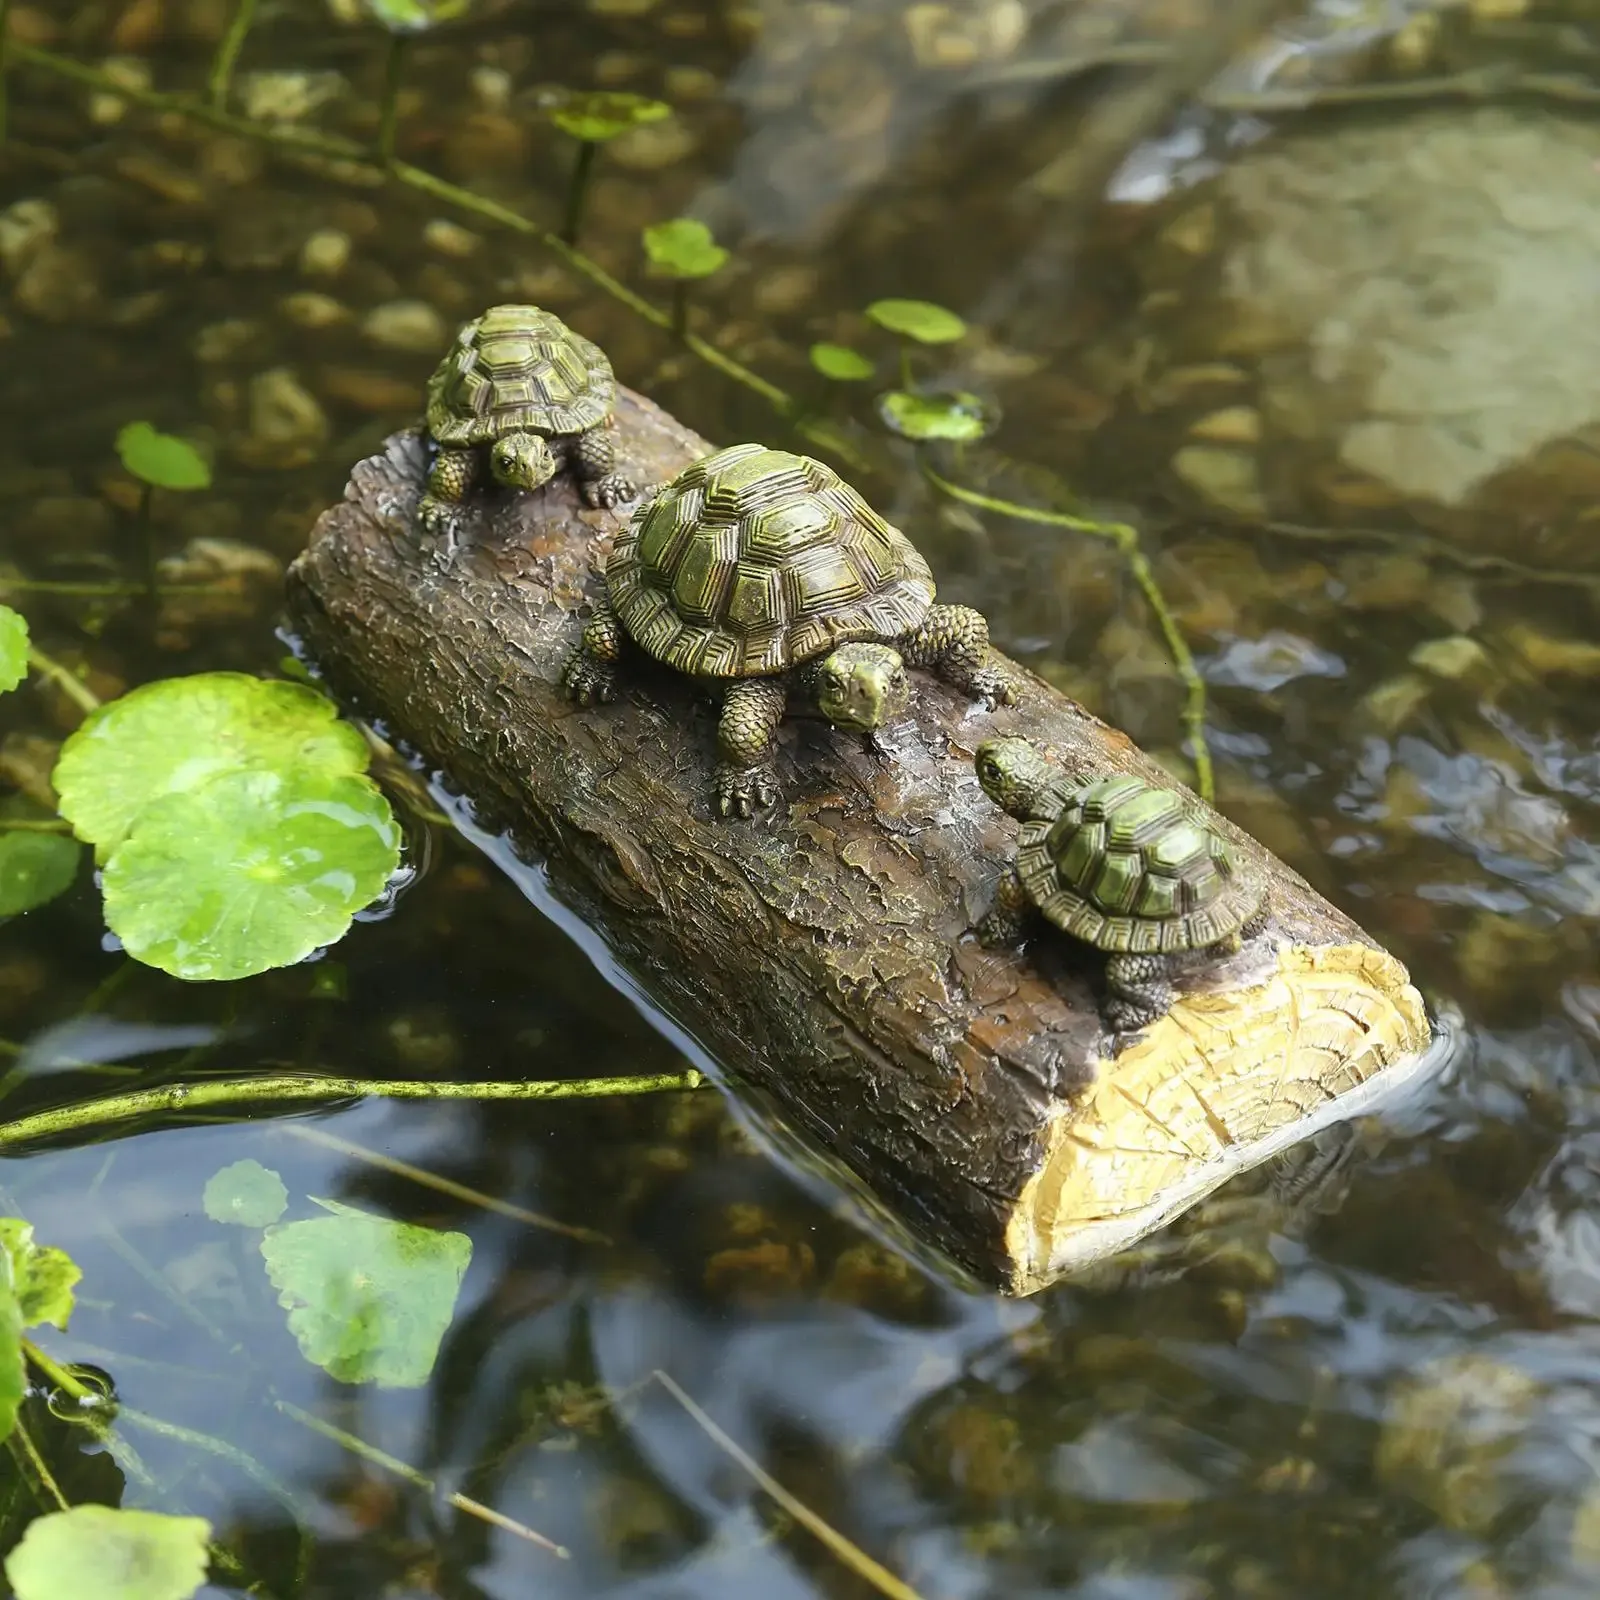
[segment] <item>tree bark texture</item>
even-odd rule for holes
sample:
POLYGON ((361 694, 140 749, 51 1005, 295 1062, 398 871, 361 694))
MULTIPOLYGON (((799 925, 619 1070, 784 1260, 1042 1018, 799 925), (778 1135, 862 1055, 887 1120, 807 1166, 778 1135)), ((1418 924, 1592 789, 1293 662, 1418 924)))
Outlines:
MULTIPOLYGON (((414 515, 427 465, 424 443, 404 432, 354 469, 344 501, 325 512, 290 575, 291 616, 304 646, 335 692, 448 774, 486 821, 546 863, 553 892, 602 934, 623 970, 718 1061, 763 1092, 813 1147, 850 1170, 899 1223, 985 1285, 1026 1294, 1138 1237, 1246 1167, 1370 1100, 1378 1084, 1406 1077, 1429 1038, 1422 1004, 1403 967, 1247 835, 1213 819, 1270 881, 1271 928, 1237 957, 1197 975, 1171 1012, 1113 1058, 1097 1005, 1104 958, 1045 928, 1021 952, 985 951, 967 931, 988 905, 1017 830, 977 786, 971 756, 982 737, 1019 732, 1092 776, 1124 770, 1172 782, 1121 734, 1019 667, 1020 702, 992 712, 920 672, 911 713, 869 743, 816 721, 790 720, 779 734, 778 769, 788 794, 775 819, 720 821, 706 799, 714 758, 714 706, 670 672, 636 664, 617 703, 581 710, 564 698, 559 679, 622 512, 585 509, 565 475, 535 494, 484 496, 452 553, 419 531, 414 515)), ((712 447, 643 398, 621 392, 615 417, 619 464, 645 486, 662 482, 712 447)))

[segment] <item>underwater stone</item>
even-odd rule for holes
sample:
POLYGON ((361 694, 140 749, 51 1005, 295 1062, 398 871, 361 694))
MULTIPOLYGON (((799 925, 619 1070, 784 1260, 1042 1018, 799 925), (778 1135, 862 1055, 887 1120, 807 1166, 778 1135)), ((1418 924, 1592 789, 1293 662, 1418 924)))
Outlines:
POLYGON ((427 302, 419 300, 397 300, 374 308, 362 318, 361 331, 368 340, 382 348, 409 353, 436 354, 445 346, 450 331, 441 315, 427 302))
POLYGON ((1261 490, 1257 463, 1254 457, 1241 451, 1201 445, 1183 447, 1172 457, 1171 466, 1177 476, 1214 506, 1246 518, 1259 519, 1267 513, 1261 490))
POLYGON ((353 242, 349 234, 338 229, 321 229, 308 236, 299 250, 299 268, 304 275, 330 277, 339 275, 348 263, 352 252, 353 242))
POLYGON ((247 399, 248 431, 231 442, 232 455, 246 466, 282 470, 310 464, 326 445, 330 432, 328 419, 319 402, 286 366, 255 375, 249 382, 247 399))

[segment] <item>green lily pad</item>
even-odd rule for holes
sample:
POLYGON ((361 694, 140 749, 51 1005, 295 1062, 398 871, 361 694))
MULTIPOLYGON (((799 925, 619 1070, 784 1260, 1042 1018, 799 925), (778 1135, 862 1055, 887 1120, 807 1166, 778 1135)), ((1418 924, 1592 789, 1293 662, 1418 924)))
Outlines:
POLYGON ((262 1229, 277 1220, 287 1207, 287 1192, 277 1172, 252 1159, 243 1159, 218 1170, 205 1185, 202 1203, 207 1216, 216 1222, 262 1229))
POLYGON ((189 1600, 205 1583, 211 1527, 205 1519, 84 1504, 36 1518, 5 1562, 5 1572, 19 1600, 189 1600))
POLYGON ((959 316, 945 308, 926 301, 890 298, 876 301, 866 308, 866 316, 887 330, 922 343, 935 344, 952 342, 964 337, 968 326, 959 316))
POLYGON ((107 862, 102 877, 106 920, 131 957, 188 981, 227 981, 294 963, 344 935, 355 913, 378 897, 398 863, 400 833, 387 802, 370 779, 303 768, 284 773, 247 770, 222 774, 196 789, 167 794, 145 806, 107 862))
POLYGON ((0 832, 0 918, 17 915, 45 904, 73 885, 82 848, 76 841, 61 834, 12 830, 0 832))
POLYGON ((5 692, 16 688, 25 678, 28 668, 29 631, 24 617, 9 606, 0 605, 0 692, 5 692))
POLYGON ((221 773, 246 769, 304 769, 330 776, 361 774, 369 762, 366 743, 355 728, 338 720, 337 708, 325 696, 303 685, 259 679, 241 673, 219 672, 163 680, 142 686, 93 712, 65 743, 52 776, 62 812, 80 838, 95 845, 103 862, 149 803, 165 795, 196 789, 221 773))
POLYGON ((642 237, 647 256, 653 268, 663 275, 686 280, 707 277, 728 261, 729 252, 715 242, 710 230, 704 223, 688 218, 679 218, 644 228, 642 237))
POLYGON ((920 394, 903 391, 891 391, 878 398, 879 415, 890 430, 905 438, 917 441, 945 440, 970 441, 981 439, 993 431, 997 420, 993 411, 979 396, 960 391, 920 394))
POLYGON ((810 345, 809 358, 814 369, 831 380, 848 382, 861 381, 871 378, 876 370, 874 363, 852 348, 829 342, 819 342, 810 345))
POLYGON ((415 1388, 427 1382, 454 1311, 457 1295, 472 1254, 468 1236, 404 1224, 331 1202, 322 1202, 334 1215, 269 1227, 260 1243, 267 1271, 304 1357, 341 1382, 415 1388))
POLYGON ((385 27, 394 32, 420 32, 439 23, 463 15, 469 8, 472 0, 366 0, 366 10, 385 27))
POLYGON ((123 465, 133 476, 152 487, 182 491, 200 490, 210 486, 212 479, 210 466, 192 445, 180 437, 161 433, 145 420, 126 424, 117 435, 116 448, 123 465))
POLYGON ((632 93, 609 91, 595 91, 569 94, 549 111, 550 119, 561 131, 578 140, 589 143, 605 142, 639 126, 664 119, 671 114, 671 107, 665 103, 632 93))

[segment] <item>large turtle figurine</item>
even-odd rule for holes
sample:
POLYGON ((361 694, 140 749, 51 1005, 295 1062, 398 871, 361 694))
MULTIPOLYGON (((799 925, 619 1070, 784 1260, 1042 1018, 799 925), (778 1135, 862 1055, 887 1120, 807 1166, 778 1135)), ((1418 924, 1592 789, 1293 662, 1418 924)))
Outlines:
POLYGON ((615 543, 605 569, 606 589, 563 672, 568 692, 581 703, 614 698, 625 639, 659 662, 723 688, 714 801, 720 814, 746 816, 780 797, 772 759, 774 734, 792 699, 805 699, 838 727, 869 732, 902 712, 910 696, 906 666, 924 667, 991 704, 1015 698, 1013 679, 992 659, 984 616, 968 607, 934 604, 935 585, 922 554, 827 466, 810 458, 750 443, 724 449, 687 467, 637 510, 615 543))
POLYGON ((1117 1031, 1134 1031, 1163 1016, 1175 997, 1171 979, 1189 951, 1221 958, 1266 927, 1265 884, 1238 860, 1227 841, 1198 817, 1183 795, 1126 773, 1082 784, 1072 780, 1024 738, 1002 738, 981 743, 974 758, 978 778, 988 797, 1021 822, 1015 863, 1001 880, 994 906, 978 925, 979 939, 989 945, 1014 944, 1024 936, 1027 916, 1037 908, 1051 923, 1109 954, 1107 1020, 1117 1031))
POLYGON ((489 477, 503 486, 530 491, 548 482, 565 462, 574 470, 586 503, 608 508, 634 497, 634 485, 616 469, 614 446, 606 425, 615 399, 615 379, 605 352, 550 313, 531 304, 499 304, 462 326, 452 347, 427 385, 426 429, 438 448, 419 510, 424 525, 437 532, 447 528, 487 463, 489 477))

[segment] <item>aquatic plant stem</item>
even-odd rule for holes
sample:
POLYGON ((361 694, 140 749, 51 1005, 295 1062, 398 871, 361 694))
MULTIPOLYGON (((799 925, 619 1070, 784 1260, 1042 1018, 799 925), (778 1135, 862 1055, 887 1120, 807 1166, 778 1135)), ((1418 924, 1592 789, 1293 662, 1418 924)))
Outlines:
POLYGON ((155 1115, 269 1101, 285 1104, 355 1100, 368 1097, 431 1100, 549 1100, 695 1090, 707 1081, 699 1071, 692 1069, 679 1073, 589 1079, 467 1083, 313 1077, 298 1073, 159 1086, 61 1106, 0 1124, 0 1153, 35 1140, 100 1128, 155 1115))
POLYGON ((1086 534, 1115 544, 1121 552, 1135 581, 1152 610, 1187 696, 1181 718, 1187 731, 1195 770, 1197 791, 1208 804, 1215 801, 1214 770, 1205 734, 1206 690, 1191 653, 1142 550, 1137 530, 1128 524, 1096 521, 1066 513, 1004 500, 955 484, 942 477, 918 454, 924 478, 939 493, 958 502, 996 514, 1086 534))
POLYGON ((208 91, 211 104, 218 109, 225 108, 234 68, 244 42, 253 22, 258 0, 238 0, 228 28, 213 60, 208 79, 208 91))
POLYGON ((159 607, 158 556, 152 509, 154 489, 148 482, 142 486, 136 514, 144 576, 143 597, 150 612, 152 625, 159 607))
POLYGON ((393 168, 395 157, 399 98, 410 41, 409 35, 391 32, 386 53, 378 141, 378 155, 385 168, 393 168))
POLYGON ((60 1488, 22 1419, 19 1415, 15 1421, 13 1431, 8 1441, 38 1476, 39 1480, 55 1502, 58 1509, 64 1511, 70 1509, 70 1503, 60 1488))
MULTIPOLYGON (((673 285, 671 314, 673 332, 681 340, 686 337, 688 330, 688 280, 680 278, 674 281, 673 285)), ((797 420, 798 414, 791 421, 797 420)))
POLYGON ((38 676, 52 683, 86 715, 98 710, 102 703, 69 669, 35 646, 30 645, 27 654, 29 666, 38 676))
POLYGON ((567 245, 575 247, 581 228, 592 170, 599 146, 595 140, 579 140, 567 193, 561 238, 567 245))

